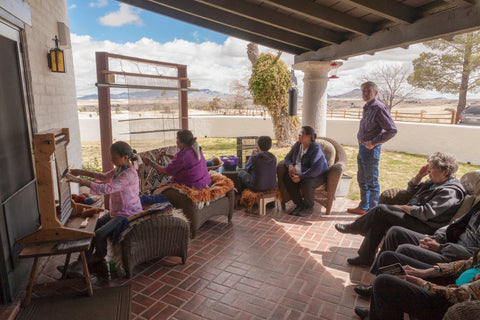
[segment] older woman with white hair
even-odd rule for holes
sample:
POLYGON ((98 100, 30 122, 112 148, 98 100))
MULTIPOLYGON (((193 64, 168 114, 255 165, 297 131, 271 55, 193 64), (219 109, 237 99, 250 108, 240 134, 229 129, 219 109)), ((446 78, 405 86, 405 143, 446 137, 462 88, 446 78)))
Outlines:
POLYGON ((432 234, 439 228, 447 224, 452 218, 464 199, 466 192, 459 180, 454 177, 459 166, 454 156, 446 153, 435 152, 428 159, 428 164, 422 167, 414 178, 409 181, 407 190, 412 196, 406 205, 389 205, 381 204, 371 209, 351 224, 336 224, 335 227, 340 233, 361 234, 364 239, 358 251, 359 256, 347 259, 348 263, 352 265, 363 265, 370 266, 375 258, 376 251, 381 241, 391 226, 400 226, 424 234, 432 234), (424 182, 420 181, 428 175, 428 179, 424 182))

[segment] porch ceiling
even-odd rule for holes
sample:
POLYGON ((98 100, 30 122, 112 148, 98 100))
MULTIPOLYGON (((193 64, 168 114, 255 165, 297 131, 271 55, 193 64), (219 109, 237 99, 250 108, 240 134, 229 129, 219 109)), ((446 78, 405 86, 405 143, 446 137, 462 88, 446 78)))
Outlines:
POLYGON ((456 34, 480 29, 480 5, 478 0, 292 0, 116 0, 121 2, 232 36, 296 55, 295 62, 314 60, 327 60, 342 59, 366 53, 372 54, 378 51, 396 47, 405 47, 412 44, 441 37, 450 37, 456 34))

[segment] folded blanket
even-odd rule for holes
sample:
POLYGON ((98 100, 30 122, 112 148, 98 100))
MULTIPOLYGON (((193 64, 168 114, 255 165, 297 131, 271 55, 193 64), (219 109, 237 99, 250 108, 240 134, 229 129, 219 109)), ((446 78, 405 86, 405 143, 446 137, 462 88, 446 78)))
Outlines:
POLYGON ((211 185, 201 189, 190 188, 184 185, 179 184, 175 183, 171 183, 160 185, 152 194, 157 195, 163 191, 167 189, 174 189, 185 195, 191 199, 195 204, 203 203, 218 199, 226 194, 230 190, 234 187, 233 182, 228 178, 219 173, 214 172, 210 172, 210 177, 212 182, 211 185))

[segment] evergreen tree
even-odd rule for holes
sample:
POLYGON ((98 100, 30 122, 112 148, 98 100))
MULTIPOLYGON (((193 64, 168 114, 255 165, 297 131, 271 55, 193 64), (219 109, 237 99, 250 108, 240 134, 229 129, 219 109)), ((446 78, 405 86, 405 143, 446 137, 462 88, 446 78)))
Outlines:
POLYGON ((409 76, 408 81, 411 85, 428 90, 434 90, 443 93, 458 94, 458 100, 456 121, 466 105, 467 91, 475 92, 480 87, 480 32, 473 32, 455 36, 454 40, 441 39, 423 43, 433 51, 421 53, 419 58, 413 60, 414 72, 409 76))

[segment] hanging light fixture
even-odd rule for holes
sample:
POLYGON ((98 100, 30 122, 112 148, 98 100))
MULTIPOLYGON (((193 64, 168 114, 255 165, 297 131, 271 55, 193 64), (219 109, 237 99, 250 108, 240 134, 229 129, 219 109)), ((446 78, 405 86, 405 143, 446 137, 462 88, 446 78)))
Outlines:
POLYGON ((339 63, 338 65, 335 61, 330 64, 331 70, 331 76, 329 76, 329 79, 338 79, 339 77, 337 76, 337 72, 339 67, 339 63))
POLYGON ((47 52, 48 63, 48 67, 50 68, 52 72, 56 72, 65 73, 64 56, 64 52, 58 46, 58 42, 59 40, 55 34, 54 42, 55 40, 55 48, 50 49, 48 53, 47 52))

